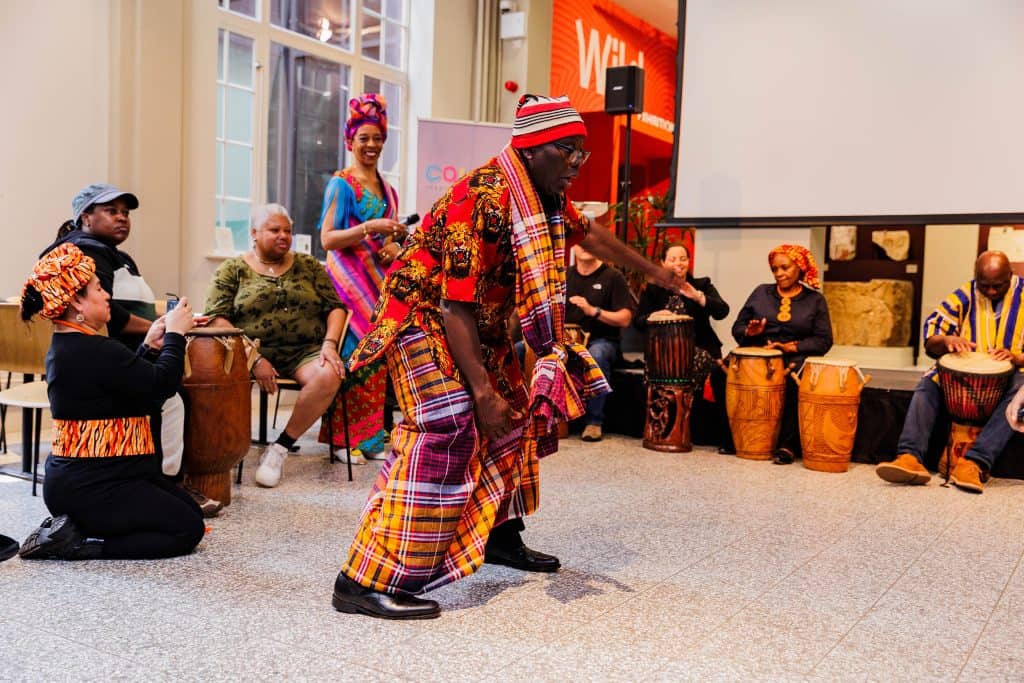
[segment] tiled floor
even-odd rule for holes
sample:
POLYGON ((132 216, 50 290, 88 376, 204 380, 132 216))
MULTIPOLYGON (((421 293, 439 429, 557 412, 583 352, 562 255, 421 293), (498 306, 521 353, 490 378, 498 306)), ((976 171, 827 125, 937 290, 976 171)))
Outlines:
MULTIPOLYGON (((494 566, 431 594, 446 610, 439 620, 399 624, 337 613, 330 606, 330 588, 377 466, 358 467, 355 483, 345 482, 344 467, 327 465, 324 447, 303 441, 303 454, 290 458, 281 488, 265 491, 252 485, 253 452, 232 506, 209 524, 209 535, 191 557, 155 562, 4 562, 0 566, 0 679, 5 680, 495 680, 1024 680, 1024 481, 996 480, 978 497, 938 485, 905 489, 882 483, 866 465, 838 475, 736 459, 700 449, 684 456, 644 451, 636 440, 613 436, 596 445, 570 439, 542 465, 542 506, 524 535, 531 547, 559 554, 564 568, 555 575, 532 575, 494 566)), ((29 497, 29 483, 0 477, 0 532, 22 538, 46 515, 41 499, 29 497)))

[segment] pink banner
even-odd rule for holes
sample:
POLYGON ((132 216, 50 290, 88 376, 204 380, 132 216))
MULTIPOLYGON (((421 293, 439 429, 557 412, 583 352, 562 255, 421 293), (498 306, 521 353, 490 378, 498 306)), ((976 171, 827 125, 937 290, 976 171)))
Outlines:
POLYGON ((509 141, 511 136, 511 126, 504 124, 478 123, 461 121, 420 119, 418 123, 416 210, 422 217, 426 216, 434 202, 457 180, 499 153, 509 141))

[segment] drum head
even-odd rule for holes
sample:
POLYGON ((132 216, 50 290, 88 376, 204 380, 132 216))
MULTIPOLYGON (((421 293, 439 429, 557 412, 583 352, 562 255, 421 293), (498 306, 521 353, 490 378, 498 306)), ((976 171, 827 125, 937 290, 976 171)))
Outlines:
POLYGON ((1006 373, 1012 371, 1013 365, 1008 361, 995 359, 988 353, 971 351, 969 352, 951 353, 941 356, 937 362, 940 367, 950 370, 972 374, 983 375, 994 375, 1006 373))
POLYGON ((780 357, 784 354, 777 349, 771 349, 760 347, 738 347, 729 352, 733 355, 740 357, 765 357, 769 358, 776 357, 780 357))
POLYGON ((821 365, 834 367, 849 368, 856 367, 857 363, 855 361, 844 359, 820 357, 807 357, 805 360, 805 364, 821 365))
POLYGON ((218 328, 198 327, 187 332, 185 336, 204 337, 231 336, 238 336, 244 334, 244 330, 237 328, 232 328, 222 327, 218 328))
POLYGON ((684 314, 666 313, 659 313, 657 312, 648 317, 648 323, 672 323, 684 321, 692 321, 693 317, 684 314))

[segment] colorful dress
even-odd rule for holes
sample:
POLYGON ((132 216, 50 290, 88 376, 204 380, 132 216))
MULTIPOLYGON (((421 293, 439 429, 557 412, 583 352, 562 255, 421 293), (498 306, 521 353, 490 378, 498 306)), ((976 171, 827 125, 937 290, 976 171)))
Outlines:
MULTIPOLYGON (((384 237, 373 233, 351 247, 328 251, 326 269, 340 299, 350 310, 349 330, 342 344, 341 357, 347 362, 359 342, 370 330, 370 323, 384 280, 384 269, 375 255, 384 245, 384 237)), ((375 363, 350 373, 344 381, 351 446, 364 453, 379 453, 385 450, 385 435, 383 416, 387 371, 383 364, 375 363)), ((321 227, 332 206, 334 211, 333 230, 347 229, 377 218, 395 219, 397 215, 398 197, 394 189, 378 176, 384 195, 383 199, 367 189, 352 174, 339 170, 326 187, 320 223, 321 227)), ((340 406, 332 416, 337 445, 343 445, 344 433, 340 406)), ((321 425, 320 441, 327 441, 327 425, 321 425)))

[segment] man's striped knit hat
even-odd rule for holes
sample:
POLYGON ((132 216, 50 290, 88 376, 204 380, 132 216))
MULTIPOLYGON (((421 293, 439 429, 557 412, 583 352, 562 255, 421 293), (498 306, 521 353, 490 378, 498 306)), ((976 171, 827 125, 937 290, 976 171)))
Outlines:
POLYGON ((527 94, 519 100, 514 123, 511 143, 514 148, 521 149, 542 145, 571 136, 587 136, 586 128, 580 115, 566 96, 556 98, 527 94))

